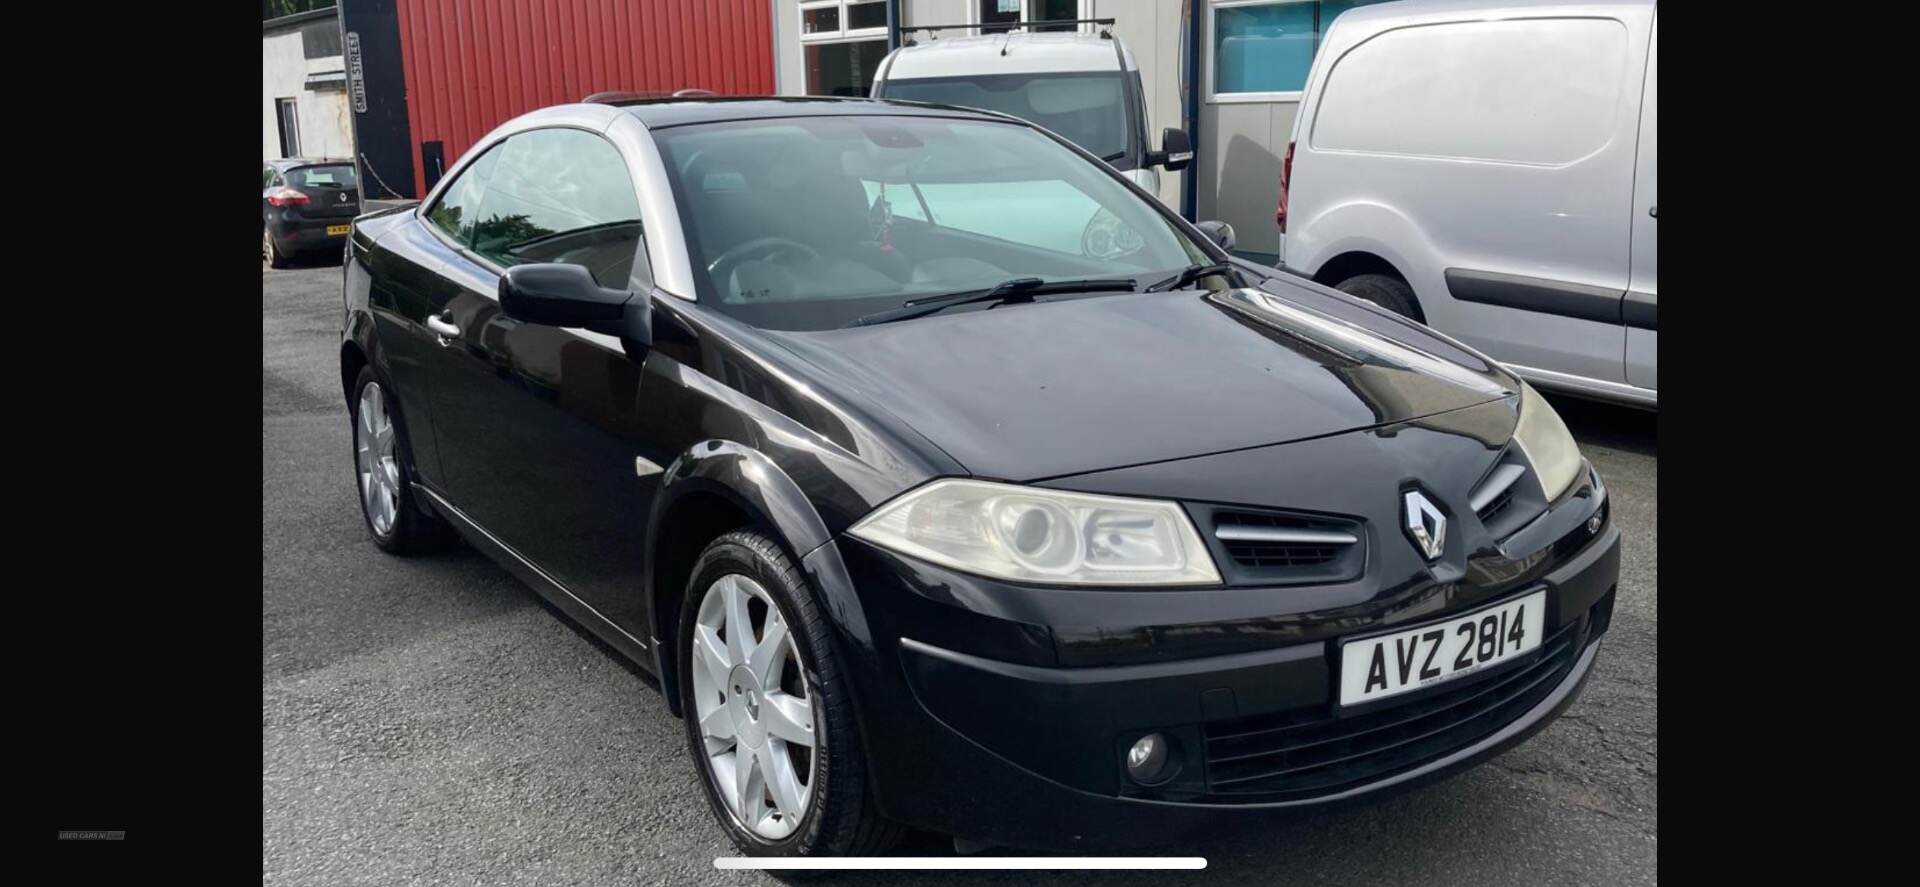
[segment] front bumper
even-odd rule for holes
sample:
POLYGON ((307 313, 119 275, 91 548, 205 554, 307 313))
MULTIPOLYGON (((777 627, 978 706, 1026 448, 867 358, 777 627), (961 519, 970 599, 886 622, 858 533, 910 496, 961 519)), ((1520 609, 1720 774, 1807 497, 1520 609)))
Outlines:
MULTIPOLYGON (((1257 621, 1182 626, 1194 649, 1234 649, 1214 635, 1251 634, 1258 649, 1178 659, 1162 648, 1113 664, 1062 666, 1067 633, 1054 631, 1060 611, 1024 613, 977 580, 926 568, 850 538, 821 548, 806 559, 815 578, 842 577, 858 591, 869 619, 852 668, 876 794, 886 815, 915 826, 1001 845, 1056 849, 1127 849, 1178 842, 1219 827, 1224 816, 1247 820, 1303 814, 1415 787, 1463 770, 1525 739, 1552 721, 1582 689, 1611 618, 1621 536, 1609 518, 1602 488, 1562 520, 1579 528, 1594 513, 1605 521, 1598 532, 1577 531, 1495 586, 1473 587, 1465 577, 1386 590, 1366 607, 1347 609, 1319 637, 1285 644, 1286 631, 1262 632, 1257 621), (1547 638, 1539 651, 1354 715, 1335 706, 1338 638, 1422 623, 1543 588, 1548 591, 1547 638), (1155 788, 1136 785, 1124 774, 1125 749, 1148 731, 1171 736, 1178 772, 1155 788)), ((1065 592, 1066 606, 1098 606, 1099 595, 1065 592)))

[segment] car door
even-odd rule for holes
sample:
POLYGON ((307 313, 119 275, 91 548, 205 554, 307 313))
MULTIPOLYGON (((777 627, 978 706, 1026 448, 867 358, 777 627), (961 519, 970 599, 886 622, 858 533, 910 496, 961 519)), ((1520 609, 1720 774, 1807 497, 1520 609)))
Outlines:
POLYGON ((1630 280, 1624 308, 1624 317, 1627 327, 1625 369, 1627 383, 1642 388, 1657 390, 1657 16, 1651 37, 1641 113, 1633 206, 1630 280))
POLYGON ((433 381, 435 427, 449 496, 469 518, 617 626, 642 626, 640 593, 645 524, 652 487, 635 476, 641 367, 614 337, 522 322, 502 313, 497 297, 500 274, 515 264, 554 262, 584 265, 603 287, 644 287, 639 201, 622 155, 597 132, 558 127, 517 133, 490 151, 497 156, 482 186, 477 212, 454 225, 458 254, 443 266, 434 311, 443 335, 433 381))
POLYGON ((445 339, 428 324, 444 306, 448 286, 441 271, 461 254, 454 248, 461 226, 477 216, 480 196, 497 154, 488 151, 466 166, 423 213, 380 237, 364 257, 369 285, 369 306, 382 352, 382 363, 395 394, 419 479, 439 493, 447 489, 432 414, 432 390, 439 363, 445 360, 445 339))

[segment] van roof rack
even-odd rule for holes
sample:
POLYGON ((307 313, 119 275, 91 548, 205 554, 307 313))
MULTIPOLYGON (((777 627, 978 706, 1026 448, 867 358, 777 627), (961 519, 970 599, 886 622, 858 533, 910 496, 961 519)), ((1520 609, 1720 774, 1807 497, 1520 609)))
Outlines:
MULTIPOLYGON (((1038 26, 1094 24, 1102 26, 1098 36, 1111 40, 1111 28, 1117 19, 1110 18, 1031 20, 945 25, 917 26, 901 26, 902 35, 920 31, 928 32, 929 40, 938 40, 936 32, 946 30, 982 30, 991 28, 997 31, 1010 31, 1020 28, 1031 30, 1038 26)), ((908 36, 903 41, 903 45, 910 46, 917 45, 917 41, 908 36)))

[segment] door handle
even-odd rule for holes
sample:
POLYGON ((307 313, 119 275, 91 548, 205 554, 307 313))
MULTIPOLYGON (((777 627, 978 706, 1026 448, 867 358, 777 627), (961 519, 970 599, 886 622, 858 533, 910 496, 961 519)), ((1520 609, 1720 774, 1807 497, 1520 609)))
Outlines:
POLYGON ((1649 211, 1650 217, 1658 218, 1657 205, 1653 205, 1655 206, 1651 206, 1649 211))
POLYGON ((451 338, 458 337, 461 333, 460 328, 449 321, 437 315, 429 315, 426 321, 427 326, 436 334, 442 345, 448 344, 451 338))

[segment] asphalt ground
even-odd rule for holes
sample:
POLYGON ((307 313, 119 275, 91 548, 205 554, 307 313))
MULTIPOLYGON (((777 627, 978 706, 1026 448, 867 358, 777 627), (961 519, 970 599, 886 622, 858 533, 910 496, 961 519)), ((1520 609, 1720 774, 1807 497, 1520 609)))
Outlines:
MULTIPOLYGON (((341 307, 339 267, 330 260, 263 275, 263 708, 264 882, 285 885, 774 883, 765 873, 714 870, 712 859, 733 852, 707 810, 677 721, 668 714, 650 680, 547 606, 512 576, 470 548, 409 560, 384 555, 369 542, 351 483, 348 430, 336 359, 341 307)), ((1180 849, 1209 859, 1204 872, 1086 873, 979 872, 853 873, 843 883, 1298 883, 1651 884, 1657 880, 1657 460, 1653 414, 1569 400, 1555 402, 1609 485, 1626 540, 1615 618, 1586 692, 1555 724, 1484 766, 1412 794, 1282 827, 1227 830, 1203 845, 1180 849)), ((951 844, 921 834, 900 852, 945 855, 951 844)))

